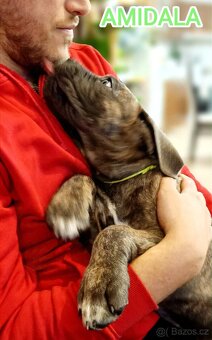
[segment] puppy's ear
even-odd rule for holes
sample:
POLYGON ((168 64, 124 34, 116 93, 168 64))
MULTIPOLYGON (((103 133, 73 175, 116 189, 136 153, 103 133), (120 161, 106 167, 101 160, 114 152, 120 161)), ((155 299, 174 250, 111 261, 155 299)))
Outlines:
POLYGON ((176 178, 179 172, 183 166, 183 162, 178 152, 177 151, 162 131, 153 123, 153 127, 156 145, 157 152, 161 171, 166 175, 170 177, 176 178))
POLYGON ((155 141, 156 147, 159 163, 160 169, 164 175, 174 178, 176 178, 176 177, 183 166, 184 165, 182 160, 180 156, 177 151, 171 143, 166 136, 158 127, 147 113, 146 112, 144 113, 145 119, 152 127, 154 134, 155 141))

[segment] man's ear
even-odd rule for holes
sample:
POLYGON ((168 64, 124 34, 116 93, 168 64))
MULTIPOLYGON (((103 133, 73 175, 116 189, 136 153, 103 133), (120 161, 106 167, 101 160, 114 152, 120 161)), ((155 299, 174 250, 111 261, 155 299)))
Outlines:
POLYGON ((177 176, 184 164, 179 154, 175 148, 171 143, 166 136, 157 126, 151 118, 147 113, 144 113, 145 118, 148 123, 149 124, 150 124, 153 130, 156 147, 159 163, 160 169, 164 175, 174 178, 178 177, 177 176))

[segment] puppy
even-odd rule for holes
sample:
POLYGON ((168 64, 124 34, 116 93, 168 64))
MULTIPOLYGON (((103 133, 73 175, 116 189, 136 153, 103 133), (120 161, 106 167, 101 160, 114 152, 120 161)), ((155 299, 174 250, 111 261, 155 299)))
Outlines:
MULTIPOLYGON (((151 247, 158 243, 164 236, 159 226, 156 213, 156 197, 162 176, 168 176, 176 178, 183 165, 181 158, 162 132, 156 126, 152 120, 142 108, 134 96, 122 82, 111 76, 99 77, 89 72, 76 62, 70 60, 55 68, 55 74, 48 77, 44 90, 45 99, 50 108, 63 123, 70 128, 69 134, 80 144, 93 172, 93 179, 80 175, 73 177, 63 184, 50 202, 47 212, 47 222, 53 229, 56 235, 66 239, 73 239, 89 231, 91 240, 94 240, 90 262, 83 278, 78 298, 78 303, 84 325, 89 329, 100 329, 117 319, 128 302, 128 296, 129 280, 127 268, 128 263, 151 247)), ((211 251, 211 246, 205 264, 200 275, 179 289, 161 304, 169 314, 183 326, 212 328, 211 251)))

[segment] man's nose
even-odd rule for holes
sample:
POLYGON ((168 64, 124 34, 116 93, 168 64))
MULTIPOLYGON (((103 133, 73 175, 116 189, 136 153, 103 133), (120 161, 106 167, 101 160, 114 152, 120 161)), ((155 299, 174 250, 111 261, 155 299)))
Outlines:
POLYGON ((65 5, 66 10, 70 13, 80 16, 83 16, 89 13, 91 7, 90 0, 66 0, 65 5))

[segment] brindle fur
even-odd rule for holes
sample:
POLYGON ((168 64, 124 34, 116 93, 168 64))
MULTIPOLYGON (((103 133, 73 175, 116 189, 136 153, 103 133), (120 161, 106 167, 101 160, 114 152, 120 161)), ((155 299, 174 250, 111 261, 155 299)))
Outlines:
MULTIPOLYGON (((88 177, 79 175, 73 177, 63 184, 50 203, 47 213, 47 220, 57 235, 71 239, 82 234, 88 229, 91 233, 91 237, 94 241, 90 262, 83 278, 78 298, 78 304, 81 311, 84 325, 89 329, 98 329, 104 327, 116 319, 128 302, 128 295, 129 279, 126 265, 135 258, 160 241, 164 235, 159 226, 156 213, 156 198, 161 178, 165 175, 176 178, 183 164, 181 158, 167 139, 141 107, 133 95, 122 82, 112 77, 100 77, 92 74, 75 62, 70 60, 55 68, 55 74, 49 77, 46 83, 44 91, 45 99, 52 110, 71 130, 76 129, 80 137, 80 144, 86 157, 92 168, 94 181, 88 177), (155 169, 145 174, 117 184, 105 184, 104 180, 116 180, 127 176, 151 164, 158 165, 155 169), (105 86, 105 81, 109 81, 110 87, 105 86)), ((161 304, 181 325, 212 329, 211 251, 210 247, 204 267, 199 275, 174 293, 161 304)))

